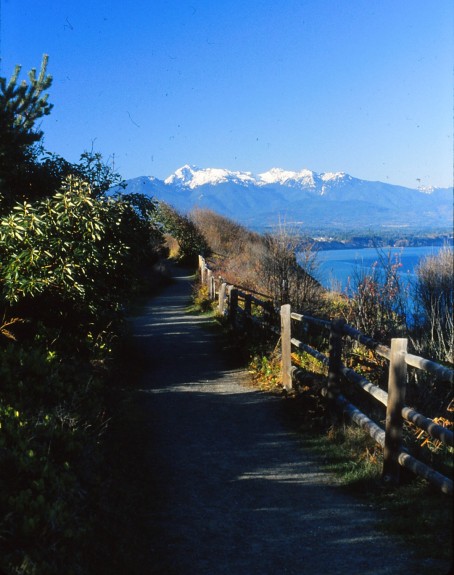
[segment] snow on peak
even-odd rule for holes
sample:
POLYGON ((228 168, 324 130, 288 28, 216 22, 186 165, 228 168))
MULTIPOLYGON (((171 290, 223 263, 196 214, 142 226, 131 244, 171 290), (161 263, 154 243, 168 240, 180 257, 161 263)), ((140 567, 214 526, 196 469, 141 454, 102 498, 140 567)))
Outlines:
POLYGON ((346 178, 347 176, 345 172, 325 172, 327 173, 322 173, 320 176, 321 180, 325 182, 334 181, 338 181, 346 178))
POLYGON ((218 168, 212 168, 200 169, 194 166, 186 165, 176 170, 174 174, 168 177, 165 181, 166 184, 179 184, 193 189, 207 184, 214 185, 231 181, 238 183, 255 183, 255 180, 250 172, 236 172, 218 168))
POLYGON ((326 193, 325 184, 329 187, 351 177, 343 172, 328 172, 319 174, 305 168, 299 171, 291 171, 275 167, 267 171, 254 176, 251 172, 232 171, 220 168, 199 168, 193 165, 186 164, 178 169, 165 180, 165 184, 178 186, 193 189, 206 185, 216 185, 229 182, 242 185, 255 185, 262 186, 274 184, 289 187, 316 190, 322 185, 321 194, 326 193))
POLYGON ((276 183, 284 185, 291 183, 298 183, 311 186, 315 185, 314 172, 304 169, 298 172, 285 170, 278 168, 274 168, 258 175, 259 181, 264 184, 272 184, 276 183))
POLYGON ((187 164, 174 171, 176 172, 164 180, 166 184, 176 184, 178 183, 184 185, 188 183, 192 180, 193 176, 199 169, 195 166, 191 166, 187 164))
POLYGON ((425 194, 431 194, 437 189, 433 186, 427 186, 419 185, 417 189, 421 192, 425 194))

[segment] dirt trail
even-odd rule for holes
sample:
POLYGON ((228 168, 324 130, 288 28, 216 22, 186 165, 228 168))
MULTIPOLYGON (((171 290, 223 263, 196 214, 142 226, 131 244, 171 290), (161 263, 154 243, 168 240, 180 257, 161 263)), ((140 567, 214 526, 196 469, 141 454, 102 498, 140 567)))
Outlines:
POLYGON ((192 277, 180 270, 175 282, 145 307, 142 315, 133 320, 134 337, 147 360, 147 369, 138 394, 141 409, 146 415, 147 435, 152 446, 147 464, 153 470, 152 491, 152 509, 145 510, 153 535, 149 548, 151 567, 144 568, 143 574, 182 575, 274 575, 278 574, 369 575, 414 575, 425 572, 408 550, 376 530, 377 511, 341 492, 332 477, 322 472, 301 439, 286 427, 281 413, 282 401, 245 386, 245 373, 228 365, 221 348, 218 333, 209 327, 210 319, 188 315, 185 310, 189 303, 192 277))

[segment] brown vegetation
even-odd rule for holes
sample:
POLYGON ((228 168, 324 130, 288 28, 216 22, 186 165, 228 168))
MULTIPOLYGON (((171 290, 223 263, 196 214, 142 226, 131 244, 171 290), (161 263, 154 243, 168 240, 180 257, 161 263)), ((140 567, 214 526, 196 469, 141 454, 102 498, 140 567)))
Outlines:
MULTIPOLYGON (((399 275, 400 261, 384 250, 377 248, 378 265, 367 272, 360 271, 354 276, 349 294, 324 291, 314 278, 317 274, 317 254, 309 243, 304 244, 301 238, 283 225, 272 235, 259 235, 220 215, 208 210, 197 210, 190 216, 211 250, 210 267, 227 282, 268 296, 278 305, 290 302, 294 311, 332 318, 340 317, 365 334, 388 346, 394 337, 407 337, 411 343, 410 351, 427 358, 452 364, 453 342, 453 319, 452 250, 447 248, 421 262, 414 285, 407 284, 399 275), (409 300, 416 301, 416 312, 409 307, 409 300)), ((410 369, 407 396, 411 405, 422 410, 430 416, 451 419, 452 390, 443 382, 436 382, 429 376, 410 369)), ((365 351, 354 341, 346 341, 344 347, 345 362, 350 367, 367 366, 367 375, 374 383, 386 387, 386 370, 384 361, 365 351)), ((327 338, 312 326, 304 335, 306 343, 327 346, 327 338)))
POLYGON ((300 239, 283 226, 274 234, 263 235, 250 231, 233 221, 210 210, 200 209, 192 212, 191 218, 204 237, 211 251, 211 263, 215 270, 216 275, 221 275, 225 281, 269 296, 278 304, 291 302, 296 308, 314 311, 320 309, 322 297, 324 291, 314 277, 317 270, 316 255, 310 244, 302 245, 300 239), (296 255, 297 251, 302 254, 299 264, 296 255))
POLYGON ((191 214, 191 218, 203 236, 211 252, 211 260, 214 265, 216 275, 221 275, 227 282, 257 291, 261 288, 260 275, 260 265, 264 252, 264 244, 262 235, 250 231, 235 222, 208 209, 196 209, 191 214))
POLYGON ((454 322, 453 318, 454 306, 453 267, 453 252, 451 248, 445 247, 437 255, 425 257, 420 263, 416 271, 418 280, 415 289, 415 297, 420 326, 419 341, 415 347, 425 350, 431 355, 450 363, 454 363, 454 322))

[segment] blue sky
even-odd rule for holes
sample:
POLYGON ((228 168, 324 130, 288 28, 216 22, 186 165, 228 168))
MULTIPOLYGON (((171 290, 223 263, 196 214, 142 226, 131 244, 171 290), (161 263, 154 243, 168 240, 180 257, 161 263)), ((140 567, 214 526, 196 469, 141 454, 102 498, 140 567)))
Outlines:
POLYGON ((453 169, 453 39, 454 5, 449 0, 203 0, 1 0, 1 75, 9 77, 16 63, 23 65, 23 72, 40 65, 42 53, 50 54, 49 71, 55 79, 49 94, 55 109, 42 123, 47 148, 74 162, 84 150, 93 148, 107 159, 115 158, 115 168, 126 178, 149 174, 164 179, 184 163, 260 173, 276 166, 289 170, 344 171, 356 177, 410 186, 424 185, 451 186, 453 169))

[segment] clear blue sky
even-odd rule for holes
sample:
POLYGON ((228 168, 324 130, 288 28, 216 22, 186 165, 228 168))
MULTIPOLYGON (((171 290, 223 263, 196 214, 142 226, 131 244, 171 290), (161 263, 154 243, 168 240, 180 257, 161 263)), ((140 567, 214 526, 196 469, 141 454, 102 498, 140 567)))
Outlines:
POLYGON ((49 71, 55 79, 49 95, 55 109, 42 123, 47 148, 74 162, 84 150, 93 148, 107 159, 115 155, 115 168, 126 178, 149 174, 164 179, 184 163, 260 173, 276 166, 289 170, 344 171, 356 177, 410 186, 424 185, 451 186, 453 169, 453 38, 454 4, 447 0, 1 0, 1 75, 9 77, 16 63, 23 65, 23 72, 39 66, 43 52, 50 54, 49 71))

